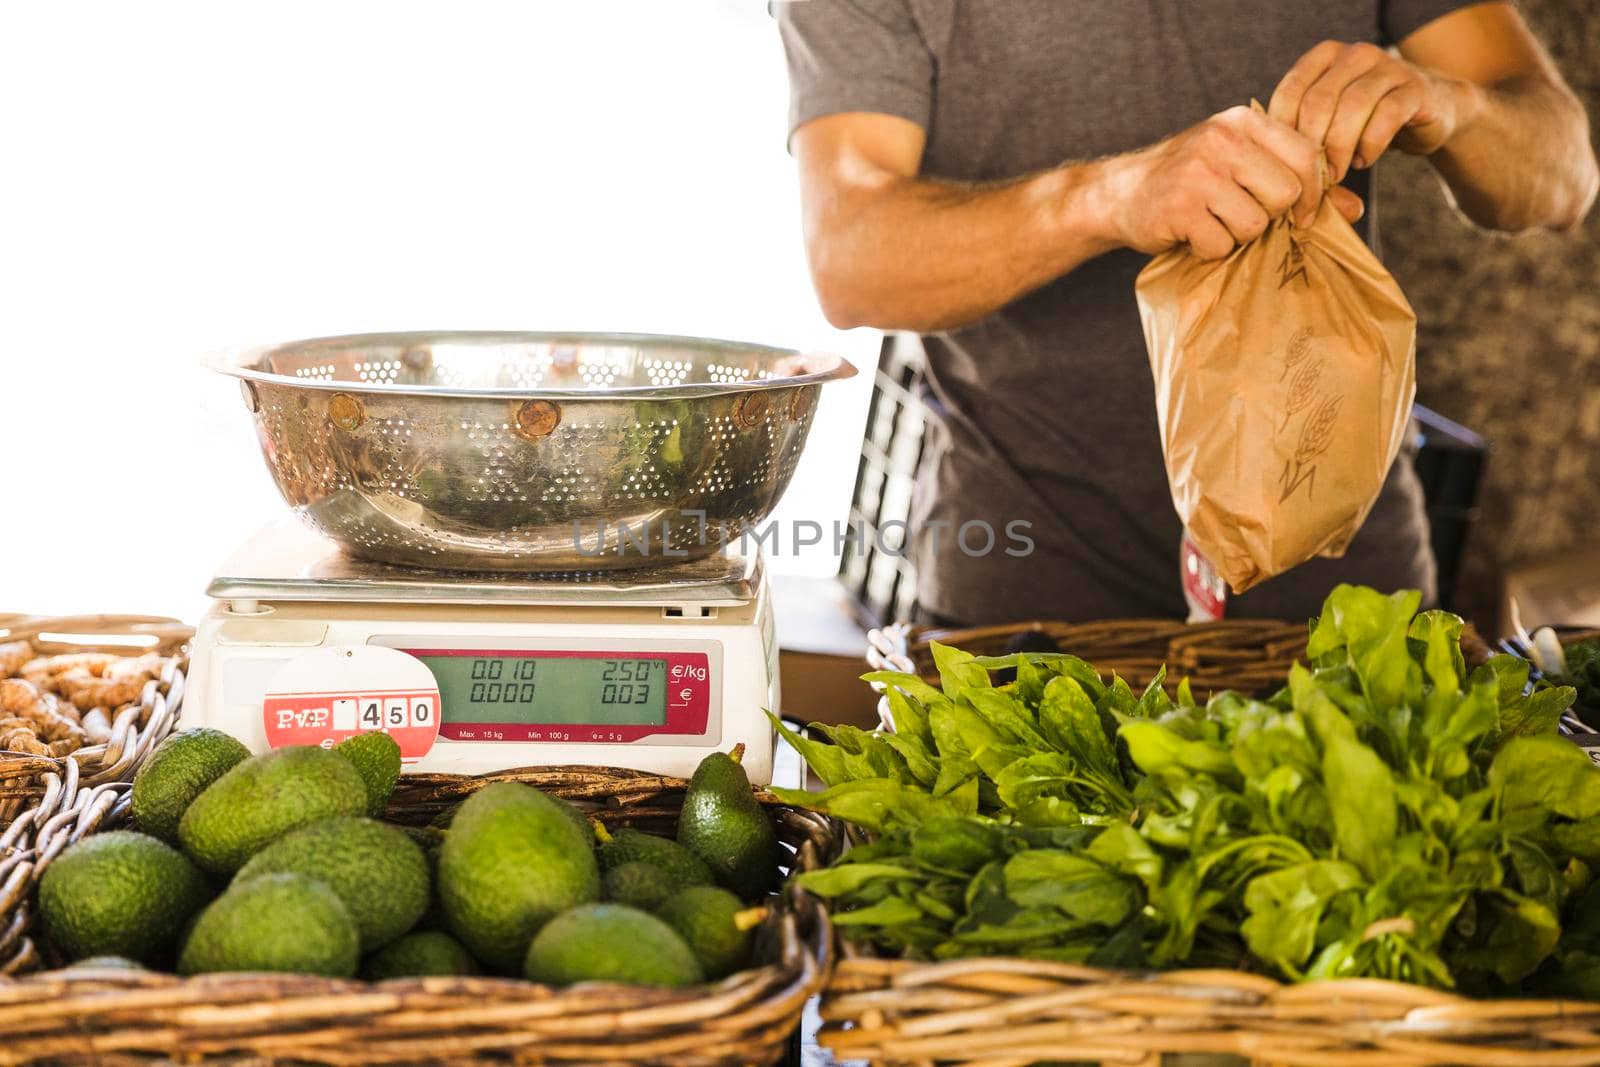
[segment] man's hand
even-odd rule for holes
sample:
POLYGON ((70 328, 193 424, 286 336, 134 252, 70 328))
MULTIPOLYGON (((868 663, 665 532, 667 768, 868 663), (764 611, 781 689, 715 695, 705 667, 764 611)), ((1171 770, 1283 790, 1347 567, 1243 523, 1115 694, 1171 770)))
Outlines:
POLYGON ((1279 83, 1270 102, 1269 115, 1294 128, 1311 141, 1324 146, 1336 180, 1342 180, 1351 167, 1370 168, 1392 144, 1411 154, 1430 155, 1447 142, 1455 131, 1467 85, 1460 80, 1429 72, 1369 43, 1346 44, 1324 40, 1301 57, 1279 83))
MULTIPOLYGON (((1264 233, 1271 221, 1292 209, 1299 224, 1309 223, 1323 195, 1321 153, 1316 143, 1290 126, 1240 105, 1218 114, 1154 146, 1102 162, 1109 195, 1108 217, 1116 242, 1152 254, 1183 243, 1200 258, 1219 259, 1264 233)), ((1332 197, 1337 208, 1352 221, 1361 215, 1361 200, 1347 190, 1337 189, 1332 197)))

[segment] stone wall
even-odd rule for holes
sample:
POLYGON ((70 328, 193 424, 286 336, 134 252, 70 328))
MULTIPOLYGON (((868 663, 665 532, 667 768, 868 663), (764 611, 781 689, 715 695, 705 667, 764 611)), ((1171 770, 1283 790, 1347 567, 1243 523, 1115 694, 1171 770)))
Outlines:
MULTIPOLYGON (((1500 569, 1540 556, 1600 542, 1600 211, 1593 212, 1579 231, 1568 234, 1533 233, 1512 238, 1477 231, 1452 210, 1425 162, 1395 154, 1379 166, 1377 198, 1385 258, 1419 315, 1419 401, 1489 438, 1493 450, 1481 499, 1482 510, 1464 559, 1460 607, 1490 626, 1500 569)), ((1595 0, 1520 0, 1520 8, 1600 127, 1600 3, 1595 0)))

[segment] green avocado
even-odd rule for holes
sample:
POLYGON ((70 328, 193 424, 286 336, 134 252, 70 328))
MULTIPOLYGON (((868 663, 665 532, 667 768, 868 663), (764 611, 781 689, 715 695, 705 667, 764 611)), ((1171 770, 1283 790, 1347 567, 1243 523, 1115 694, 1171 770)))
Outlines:
POLYGON ((212 783, 251 755, 241 742, 216 729, 195 728, 173 734, 160 744, 135 775, 131 795, 132 814, 139 829, 172 844, 177 844, 179 822, 189 805, 212 783))
POLYGON ((349 761, 329 750, 314 746, 296 746, 279 749, 245 760, 216 780, 190 805, 180 821, 178 835, 184 852, 205 870, 217 875, 232 875, 258 850, 290 831, 335 815, 360 815, 367 810, 368 793, 360 775, 349 761))
POLYGON ((674 879, 660 869, 642 861, 632 861, 612 868, 605 873, 602 880, 603 896, 608 901, 651 911, 668 898, 679 888, 674 879))
POLYGON ((548 922, 533 940, 526 955, 524 974, 529 980, 558 986, 587 981, 606 981, 637 985, 676 987, 700 983, 704 976, 692 951, 669 925, 644 911, 617 904, 591 904, 569 909, 548 922))
POLYGON ((657 868, 671 878, 677 887, 714 883, 712 872, 703 860, 675 841, 625 827, 613 832, 596 823, 595 835, 600 838, 599 859, 602 870, 608 871, 628 863, 641 862, 657 868))
POLYGON ((439 901, 449 928, 479 960, 501 973, 513 973, 523 964, 529 942, 546 922, 565 909, 598 899, 601 881, 594 853, 565 805, 521 783, 501 782, 482 787, 461 805, 440 849, 437 870, 439 901))
POLYGON ((726 753, 713 753, 701 761, 689 783, 679 817, 677 841, 702 859, 711 871, 717 882, 746 900, 756 900, 775 888, 784 853, 771 823, 754 795, 742 766, 726 753))
POLYGON ((746 909, 743 903, 729 891, 716 887, 699 886, 686 889, 662 903, 654 912, 678 933, 694 953, 708 979, 719 979, 744 966, 749 957, 754 928, 765 916, 765 909, 746 909))
POLYGON ((39 882, 39 912, 54 943, 70 960, 118 955, 145 964, 168 959, 186 924, 207 902, 211 892, 203 873, 180 852, 154 837, 129 831, 112 831, 89 836, 67 848, 49 864, 39 882))
POLYGON ((463 945, 447 934, 436 931, 421 931, 406 935, 369 957, 363 966, 361 976, 368 981, 380 981, 393 978, 408 977, 476 975, 480 969, 463 945))
POLYGON ((359 961, 359 935, 354 919, 334 891, 322 882, 294 873, 266 874, 230 888, 200 914, 179 958, 179 973, 186 975, 232 971, 269 971, 352 978, 359 961))
POLYGON ((384 814, 391 794, 400 776, 402 763, 399 746, 389 734, 375 731, 352 736, 334 747, 334 751, 351 762, 362 778, 367 791, 368 802, 366 812, 370 817, 379 818, 384 814))
POLYGON ((422 849, 400 829, 364 817, 346 815, 317 822, 284 835, 252 856, 234 878, 235 886, 267 873, 294 872, 328 884, 345 904, 357 926, 363 952, 375 951, 412 929, 428 907, 430 896, 430 867, 422 849))

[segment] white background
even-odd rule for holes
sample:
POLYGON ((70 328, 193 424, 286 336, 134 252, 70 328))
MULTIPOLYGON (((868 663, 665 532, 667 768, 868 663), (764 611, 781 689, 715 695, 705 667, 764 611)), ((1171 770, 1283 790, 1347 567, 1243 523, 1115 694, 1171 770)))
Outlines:
MULTIPOLYGON (((210 571, 253 529, 282 514, 235 385, 197 368, 203 354, 229 346, 347 332, 427 328, 617 329, 719 336, 841 352, 869 371, 877 335, 831 331, 815 308, 800 243, 793 163, 784 150, 786 79, 781 46, 763 0, 617 0, 415 3, 392 0, 77 3, 57 1, 0 8, 0 486, 0 612, 128 611, 197 617, 210 571)), ((829 392, 780 517, 834 521, 847 507, 870 375, 829 392)), ((835 565, 826 547, 777 568, 827 574, 835 565)))

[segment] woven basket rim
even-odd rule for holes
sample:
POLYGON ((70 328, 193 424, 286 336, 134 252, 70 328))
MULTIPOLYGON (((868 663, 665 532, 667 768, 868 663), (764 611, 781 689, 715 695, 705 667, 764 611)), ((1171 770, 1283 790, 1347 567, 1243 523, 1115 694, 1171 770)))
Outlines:
POLYGON ((1024 1063, 1035 1057, 1146 1063, 1166 1052, 1211 1052, 1295 1067, 1330 1067, 1347 1063, 1383 1067, 1432 1067, 1455 1064, 1562 1067, 1600 1064, 1600 1002, 1558 998, 1479 999, 1402 982, 1350 978, 1287 984, 1259 973, 1210 969, 1134 972, 1012 957, 982 957, 929 963, 849 954, 847 949, 823 995, 821 1043, 842 1058, 868 1058, 874 1063, 961 1063, 984 1067, 1024 1063))
MULTIPOLYGON (((0 876, 4 875, 6 850, 18 847, 16 824, 29 818, 37 825, 71 807, 81 786, 91 786, 128 779, 149 752, 175 728, 181 706, 188 663, 187 647, 195 628, 168 616, 119 614, 42 615, 0 614, 0 644, 27 639, 41 656, 73 651, 102 652, 131 658, 155 652, 173 659, 163 677, 145 687, 139 701, 118 710, 109 741, 85 746, 65 756, 38 756, 0 749, 0 876), (56 632, 81 636, 150 637, 155 643, 136 646, 85 641, 39 643, 38 634, 56 632), (14 800, 33 802, 9 805, 14 800)), ((0 968, 5 962, 4 941, 0 938, 0 968)))
MULTIPOLYGON (((674 990, 648 990, 600 982, 558 989, 507 977, 394 979, 379 983, 278 974, 217 974, 186 978, 167 973, 40 969, 45 950, 35 950, 29 973, 0 980, 0 1062, 37 1057, 92 1058, 112 1051, 134 1055, 273 1054, 294 1062, 358 1062, 349 1049, 360 1047, 360 1062, 406 1062, 510 1054, 534 1041, 548 1062, 732 1064, 772 1058, 798 1023, 805 1002, 822 990, 835 962, 832 928, 823 902, 790 884, 768 901, 767 936, 776 940, 777 958, 714 983, 674 990)), ((675 818, 687 780, 625 769, 561 766, 520 768, 472 775, 403 775, 386 816, 399 823, 422 823, 466 793, 496 781, 522 781, 574 800, 601 823, 656 826, 675 818), (602 801, 597 791, 608 782, 621 788, 602 801)), ((784 840, 795 850, 794 866, 809 869, 834 859, 843 840, 841 824, 757 790, 754 794, 784 840)), ((91 821, 58 835, 51 846, 117 826, 127 818, 126 784, 104 786, 116 799, 91 821)), ((20 900, 10 903, 0 878, 0 931, 29 916, 30 892, 44 870, 37 866, 26 874, 20 900)))

